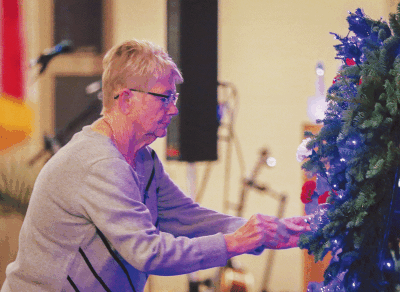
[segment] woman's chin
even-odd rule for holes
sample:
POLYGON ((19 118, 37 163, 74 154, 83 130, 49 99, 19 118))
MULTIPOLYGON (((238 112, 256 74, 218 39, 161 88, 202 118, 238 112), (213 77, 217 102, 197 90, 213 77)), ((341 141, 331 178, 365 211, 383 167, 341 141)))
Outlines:
POLYGON ((166 136, 167 134, 167 130, 165 129, 159 129, 154 133, 157 138, 162 138, 166 136))

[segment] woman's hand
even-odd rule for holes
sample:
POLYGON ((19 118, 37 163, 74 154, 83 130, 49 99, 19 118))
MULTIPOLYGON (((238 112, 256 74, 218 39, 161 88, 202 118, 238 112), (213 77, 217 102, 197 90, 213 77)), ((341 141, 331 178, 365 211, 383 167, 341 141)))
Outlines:
POLYGON ((310 227, 309 222, 313 215, 308 215, 306 216, 299 216, 281 219, 280 221, 285 227, 285 228, 289 234, 289 239, 285 242, 279 242, 276 246, 270 245, 266 245, 267 248, 276 249, 284 249, 297 247, 300 235, 308 231, 311 231, 310 227))
POLYGON ((284 249, 297 247, 297 243, 301 234, 310 230, 309 224, 304 219, 310 219, 310 216, 303 216, 287 218, 279 220, 277 217, 260 214, 255 214, 250 218, 248 222, 233 233, 225 235, 226 247, 227 245, 228 258, 245 253, 260 254, 264 248, 275 249, 284 249))
POLYGON ((284 224, 279 222, 279 219, 274 216, 270 216, 261 214, 256 214, 251 217, 247 223, 231 234, 225 235, 226 244, 229 258, 241 254, 253 251, 263 246, 267 243, 273 242, 275 245, 281 242, 287 242, 289 238, 289 234, 284 227, 278 228, 279 226, 283 226, 284 224))

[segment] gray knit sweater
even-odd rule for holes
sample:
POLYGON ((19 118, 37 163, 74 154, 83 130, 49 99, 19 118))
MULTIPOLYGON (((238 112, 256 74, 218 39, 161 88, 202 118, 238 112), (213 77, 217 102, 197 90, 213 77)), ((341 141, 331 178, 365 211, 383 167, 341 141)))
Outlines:
POLYGON ((244 224, 244 220, 219 213, 204 208, 195 203, 178 188, 164 171, 162 163, 149 147, 141 149, 136 158, 136 171, 128 165, 121 154, 114 146, 109 138, 93 131, 87 126, 73 137, 71 141, 49 160, 37 178, 28 209, 20 234, 18 255, 16 260, 7 267, 7 278, 0 292, 42 291, 143 291, 148 274, 163 275, 177 275, 218 266, 223 266, 228 259, 223 234, 232 232, 244 224))

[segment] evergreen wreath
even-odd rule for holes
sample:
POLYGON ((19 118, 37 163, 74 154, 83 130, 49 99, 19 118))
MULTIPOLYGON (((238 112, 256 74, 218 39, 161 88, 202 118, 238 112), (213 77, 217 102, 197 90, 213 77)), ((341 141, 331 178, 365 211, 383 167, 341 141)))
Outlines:
POLYGON ((307 291, 399 291, 400 275, 398 270, 400 227, 400 198, 399 187, 400 147, 400 2, 396 13, 389 16, 389 25, 383 20, 376 21, 369 18, 360 9, 348 14, 349 34, 344 37, 333 34, 341 43, 335 46, 337 58, 343 60, 343 65, 328 91, 327 99, 328 105, 320 132, 315 135, 306 131, 308 155, 302 166, 309 178, 316 177, 316 184, 308 182, 304 185, 301 199, 306 205, 306 212, 314 215, 310 223, 312 231, 301 236, 299 246, 315 256, 315 261, 322 260, 329 251, 332 255, 332 259, 324 274, 324 283, 310 283, 307 291))

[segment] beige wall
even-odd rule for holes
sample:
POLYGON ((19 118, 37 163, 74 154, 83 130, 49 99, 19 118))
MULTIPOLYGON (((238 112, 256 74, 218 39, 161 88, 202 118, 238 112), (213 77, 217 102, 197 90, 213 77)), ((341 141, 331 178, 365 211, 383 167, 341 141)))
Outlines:
MULTIPOLYGON (((307 123, 306 106, 307 98, 314 95, 315 69, 316 61, 323 61, 326 69, 325 83, 330 85, 339 65, 333 47, 337 43, 329 32, 347 35, 346 13, 360 7, 372 18, 387 17, 388 11, 394 11, 396 6, 392 0, 338 0, 334 1, 322 0, 266 0, 220 0, 219 29, 219 80, 233 82, 238 89, 240 104, 236 126, 236 133, 242 147, 247 175, 251 171, 258 157, 260 147, 267 147, 277 162, 276 168, 264 168, 259 175, 259 180, 278 192, 287 193, 288 201, 285 216, 292 216, 302 214, 303 207, 299 199, 302 179, 300 165, 295 158, 296 149, 302 138, 302 126, 307 123)), ((166 48, 166 0, 108 0, 110 12, 109 45, 131 38, 148 39, 166 48)), ((272 291, 302 291, 302 254, 299 249, 277 252, 269 286, 272 291)), ((219 161, 213 164, 212 175, 201 203, 205 206, 222 212, 222 202, 226 143, 221 142, 219 146, 219 161)), ((36 56, 49 44, 41 39, 44 33, 37 20, 41 14, 34 4, 42 2, 25 0, 27 9, 29 58, 36 56)), ((30 95, 37 107, 38 129, 35 134, 39 142, 47 120, 51 119, 51 97, 45 100, 40 83, 30 88, 30 95)), ((244 216, 248 219, 254 212, 277 214, 277 204, 272 198, 250 191, 244 216)), ((255 279, 255 292, 260 290, 267 252, 258 257, 244 255, 238 258, 243 267, 252 273, 255 279)), ((185 291, 187 286, 186 276, 171 277, 155 277, 151 280, 153 291, 185 291)), ((175 181, 186 191, 186 163, 166 162, 165 167, 175 181)), ((240 191, 238 162, 234 155, 230 191, 231 200, 236 201, 240 191)), ((166 141, 162 139, 152 144, 164 160, 166 141)), ((199 179, 203 174, 206 165, 201 163, 196 166, 199 179)), ((213 274, 215 270, 200 273, 201 278, 213 274)))

